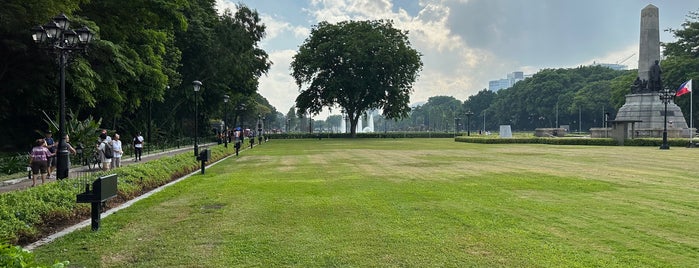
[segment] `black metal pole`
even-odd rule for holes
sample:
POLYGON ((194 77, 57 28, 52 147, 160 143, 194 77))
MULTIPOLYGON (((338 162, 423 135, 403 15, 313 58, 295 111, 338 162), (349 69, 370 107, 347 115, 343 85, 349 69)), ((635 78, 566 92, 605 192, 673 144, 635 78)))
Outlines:
POLYGON ((66 125, 66 105, 65 82, 65 70, 67 62, 67 51, 60 49, 59 52, 60 84, 59 103, 59 128, 58 132, 59 138, 57 161, 57 179, 61 180, 68 177, 69 170, 68 161, 69 153, 67 148, 65 123, 66 125))
MULTIPOLYGON (((149 110, 148 114, 147 135, 147 143, 150 144, 151 144, 151 131, 152 113, 152 100, 149 100, 148 109, 149 110)), ((153 146, 148 146, 149 148, 153 146)))
POLYGON ((99 229, 101 217, 100 212, 101 202, 91 202, 91 230, 94 231, 98 231, 99 229))
POLYGON ((197 139, 198 141, 198 133, 197 135, 198 127, 198 115, 197 110, 198 102, 197 95, 197 91, 195 91, 195 101, 194 99, 195 105, 195 109, 194 116, 195 118, 194 123, 194 155, 197 156, 198 156, 199 153, 197 139))
POLYGON ((660 148, 658 149, 668 149, 670 148, 667 140, 667 107, 669 100, 667 93, 668 92, 665 92, 661 93, 665 95, 663 100, 664 102, 664 119, 663 126, 664 124, 663 136, 663 142, 660 148))
POLYGON ((470 115, 468 115, 467 118, 467 136, 470 136, 470 115))

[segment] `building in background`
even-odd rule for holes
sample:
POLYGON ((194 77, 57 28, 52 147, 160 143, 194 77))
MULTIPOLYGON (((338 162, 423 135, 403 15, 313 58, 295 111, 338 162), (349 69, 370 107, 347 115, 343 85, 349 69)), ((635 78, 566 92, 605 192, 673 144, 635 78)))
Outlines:
POLYGON ((528 77, 531 77, 529 76, 525 76, 523 72, 519 71, 514 71, 516 72, 509 73, 507 74, 507 78, 504 79, 494 80, 489 81, 489 90, 493 92, 497 92, 498 90, 508 88, 512 86, 517 82, 523 80, 528 77))

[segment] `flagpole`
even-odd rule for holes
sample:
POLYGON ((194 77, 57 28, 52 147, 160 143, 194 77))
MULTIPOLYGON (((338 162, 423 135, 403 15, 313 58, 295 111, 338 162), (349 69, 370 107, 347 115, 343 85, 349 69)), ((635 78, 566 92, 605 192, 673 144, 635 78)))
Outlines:
MULTIPOLYGON (((694 130, 693 121, 693 91, 690 91, 690 148, 693 147, 694 147, 693 140, 694 135, 696 131, 694 130)), ((691 87, 690 90, 692 90, 691 87)))

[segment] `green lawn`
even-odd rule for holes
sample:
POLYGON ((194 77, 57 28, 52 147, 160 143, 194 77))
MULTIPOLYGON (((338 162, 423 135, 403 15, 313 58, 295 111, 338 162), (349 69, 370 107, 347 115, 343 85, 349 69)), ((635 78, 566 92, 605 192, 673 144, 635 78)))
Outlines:
POLYGON ((293 266, 298 267, 495 267, 696 267, 699 263, 699 168, 696 164, 699 149, 674 148, 663 151, 653 147, 613 147, 526 145, 494 145, 459 143, 449 139, 326 139, 319 140, 273 140, 206 170, 206 175, 196 175, 103 220, 100 232, 91 232, 88 227, 35 250, 41 261, 68 260, 77 267, 212 267, 250 266, 259 267, 293 266))

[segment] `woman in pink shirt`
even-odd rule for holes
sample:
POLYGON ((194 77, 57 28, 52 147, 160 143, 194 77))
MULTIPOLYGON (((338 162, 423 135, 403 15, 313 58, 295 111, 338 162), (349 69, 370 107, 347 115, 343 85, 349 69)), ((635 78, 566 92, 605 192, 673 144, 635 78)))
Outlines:
POLYGON ((35 147, 33 147, 30 156, 29 160, 29 164, 32 170, 33 175, 32 176, 32 187, 36 186, 36 176, 40 174, 41 176, 42 184, 45 183, 45 179, 47 174, 48 164, 48 159, 54 155, 46 148, 46 141, 43 139, 37 139, 35 142, 35 147))

